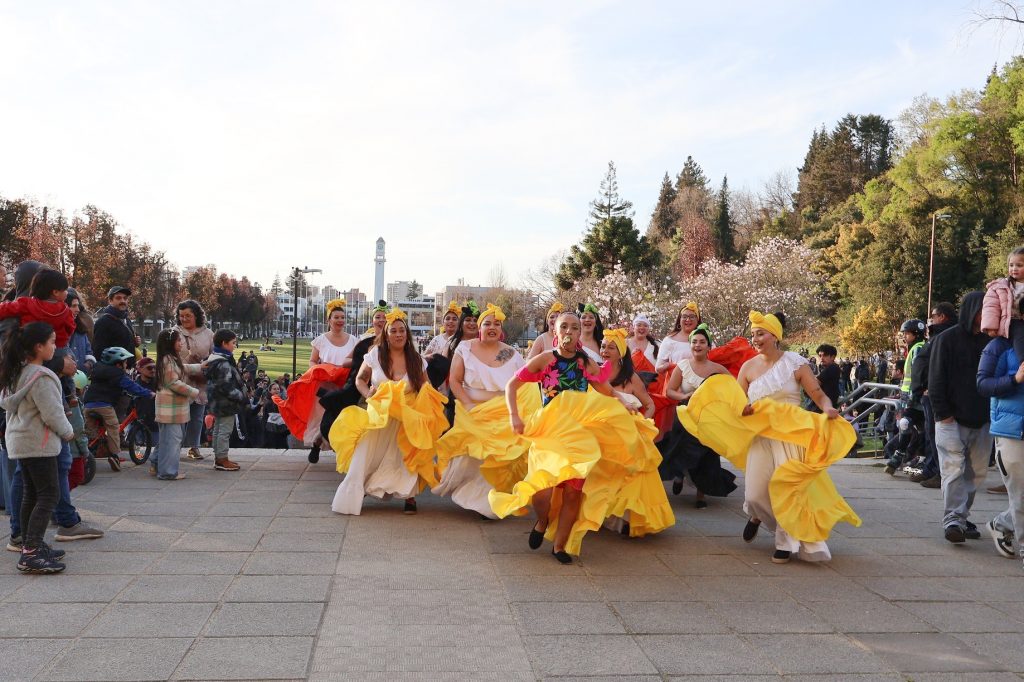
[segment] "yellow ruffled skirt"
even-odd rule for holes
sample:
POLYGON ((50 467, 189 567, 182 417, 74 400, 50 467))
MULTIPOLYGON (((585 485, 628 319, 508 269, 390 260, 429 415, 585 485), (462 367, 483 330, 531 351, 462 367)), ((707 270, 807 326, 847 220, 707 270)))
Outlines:
POLYGON ((434 453, 437 441, 448 426, 444 413, 444 405, 448 400, 426 382, 417 393, 406 392, 406 381, 390 382, 383 383, 368 401, 366 409, 352 405, 344 409, 331 427, 329 434, 330 444, 337 454, 337 469, 339 473, 347 472, 357 445, 368 432, 382 429, 397 422, 396 440, 405 467, 419 478, 418 490, 438 484, 438 476, 434 461, 434 453))
POLYGON ((574 479, 584 479, 582 504, 564 549, 578 556, 585 533, 599 529, 609 515, 628 517, 633 536, 660 531, 674 523, 674 518, 657 471, 660 456, 652 442, 657 430, 653 423, 627 411, 618 400, 595 392, 564 391, 547 405, 526 416, 522 438, 529 446, 526 475, 508 493, 496 490, 489 495, 492 510, 501 518, 519 512, 529 506, 536 492, 554 487, 546 537, 553 541, 562 497, 558 484, 574 479))
POLYGON ((695 391, 688 404, 678 409, 679 418, 684 427, 706 445, 744 471, 751 446, 757 436, 799 446, 803 451, 800 457, 786 460, 775 468, 769 483, 772 510, 779 526, 794 538, 802 542, 820 542, 826 540, 835 524, 841 521, 860 527, 861 520, 836 489, 826 469, 848 453, 856 441, 856 434, 851 425, 843 419, 829 419, 821 414, 809 412, 797 406, 764 399, 753 403, 754 414, 745 417, 740 414, 749 401, 741 387, 731 376, 717 375, 709 378, 695 391))

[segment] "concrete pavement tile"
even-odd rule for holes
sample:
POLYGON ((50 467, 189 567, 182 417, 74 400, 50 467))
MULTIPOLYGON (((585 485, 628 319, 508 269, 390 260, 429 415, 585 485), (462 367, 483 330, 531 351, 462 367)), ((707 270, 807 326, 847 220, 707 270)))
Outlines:
POLYGON ((542 678, 544 682, 620 682, 625 678, 629 682, 660 682, 662 677, 654 675, 632 675, 627 678, 620 676, 602 676, 568 676, 548 677, 542 678))
POLYGON ((855 579, 870 590, 891 601, 970 601, 971 599, 953 586, 952 579, 926 578, 894 578, 873 577, 855 579))
POLYGON ((216 574, 233 575, 239 572, 250 556, 249 552, 196 552, 179 551, 169 553, 149 567, 147 572, 153 574, 195 574, 199 575, 216 574))
POLYGON ((630 675, 655 673, 657 670, 634 639, 625 635, 548 635, 523 637, 523 640, 535 672, 545 675, 630 675))
POLYGON ((169 551, 188 551, 192 552, 207 551, 234 552, 248 552, 254 550, 262 537, 262 531, 234 532, 190 532, 183 533, 171 547, 169 551))
POLYGON ((166 516, 134 515, 121 517, 109 527, 111 532, 144 532, 149 533, 172 532, 179 532, 185 530, 195 522, 194 516, 166 516))
POLYGON ((196 642, 175 672, 174 679, 184 680, 227 679, 253 680, 287 678, 302 678, 306 676, 314 639, 310 637, 231 637, 227 638, 203 638, 196 642))
POLYGON ((187 638, 177 639, 171 638, 151 639, 129 638, 125 639, 81 639, 75 642, 41 674, 39 679, 64 682, 87 680, 95 682, 130 680, 168 680, 194 640, 187 638))
POLYGON ((688 634, 684 635, 643 635, 636 638, 643 651, 661 673, 709 676, 731 674, 773 674, 777 672, 762 652, 751 647, 736 634, 688 634))
POLYGON ((588 578, 573 575, 565 577, 551 576, 504 576, 500 578, 508 595, 508 601, 515 602, 537 601, 554 602, 603 601, 602 597, 588 578))
POLYGON ((590 551, 578 562, 590 575, 631 576, 642 576, 671 575, 672 571, 659 559, 657 554, 648 551, 632 552, 627 549, 617 553, 590 551))
POLYGON ((86 575, 63 574, 55 579, 37 575, 35 580, 28 580, 25 585, 7 597, 7 602, 50 603, 89 602, 109 602, 133 579, 129 576, 115 575, 90 576, 86 575))
POLYGON ((823 674, 848 673, 876 673, 896 670, 891 665, 862 646, 841 635, 831 634, 757 634, 744 636, 749 644, 763 653, 784 674, 806 673, 823 674))
POLYGON ((327 575, 334 574, 337 562, 337 554, 332 553, 294 552, 264 552, 260 551, 251 554, 242 571, 245 575, 327 575))
POLYGON ((211 516, 201 516, 187 529, 191 532, 206 532, 210 533, 233 532, 265 532, 269 526, 273 517, 258 516, 246 517, 232 517, 228 520, 211 516))
POLYGON ((339 515, 332 511, 329 504, 319 503, 285 503, 279 510, 276 518, 289 517, 320 518, 337 518, 339 515))
POLYGON ((332 621, 331 611, 327 612, 320 633, 321 646, 328 642, 331 647, 393 647, 414 646, 419 647, 442 646, 486 646, 502 648, 519 648, 520 636, 516 625, 511 617, 504 620, 493 620, 487 624, 474 622, 448 623, 419 623, 387 622, 377 619, 366 619, 359 623, 340 623, 332 621))
POLYGON ((329 488, 310 489, 302 490, 294 488, 284 501, 287 503, 310 504, 329 504, 335 493, 337 486, 332 484, 329 488))
POLYGON ((819 577, 802 576, 798 577, 785 577, 773 578, 777 587, 784 590, 799 602, 810 601, 853 601, 862 603, 869 601, 879 601, 880 597, 867 589, 861 584, 851 579, 832 574, 827 576, 819 577))
POLYGON ((61 639, 0 639, 0 678, 6 682, 28 682, 56 656, 70 644, 71 640, 61 639))
POLYGON ((213 603, 153 603, 117 603, 112 605, 89 625, 81 635, 83 637, 114 637, 121 638, 142 637, 197 637, 217 605, 213 603))
POLYGON ((529 671, 529 665, 525 650, 521 646, 485 647, 462 644, 454 646, 345 647, 327 646, 317 647, 312 669, 314 674, 335 673, 347 673, 350 679, 363 679, 363 672, 416 673, 430 673, 458 672, 475 675, 482 671, 517 673, 529 671))
POLYGON ((670 568, 672 573, 682 576, 755 576, 758 574, 750 566, 738 558, 728 555, 720 555, 698 556, 682 554, 660 554, 660 559, 670 568))
POLYGON ((833 627, 816 616, 813 612, 794 601, 786 602, 722 602, 710 605, 716 615, 738 633, 830 633, 834 631, 833 627))
POLYGON ((76 552, 69 551, 67 557, 68 570, 73 570, 75 574, 135 575, 144 571, 163 555, 158 552, 76 552))
POLYGON ((614 612, 605 604, 597 602, 562 602, 554 605, 542 602, 523 602, 510 605, 520 624, 522 631, 534 635, 624 634, 626 630, 614 612))
POLYGON ((1024 649, 1021 645, 1021 633, 959 634, 955 635, 956 639, 964 643, 988 662, 988 667, 980 669, 995 670, 1008 670, 1018 673, 1024 673, 1024 649))
MULTIPOLYGON (((719 555, 730 554, 725 544, 719 539, 711 539, 703 537, 689 537, 682 541, 671 544, 671 552, 667 551, 661 552, 661 554, 706 555, 719 555)), ((738 535, 742 530, 742 523, 737 532, 738 535)))
MULTIPOLYGON (((25 579, 23 575, 15 575, 0 575, 0 600, 13 593, 25 585, 25 579)), ((17 561, 17 555, 11 554, 15 562, 17 561)), ((18 573, 16 569, 13 573, 18 573)), ((1 551, 3 546, 0 546, 1 551)))
POLYGON ((677 602, 616 602, 611 604, 625 623, 629 632, 633 634, 667 634, 726 633, 730 632, 728 625, 720 618, 703 602, 677 602))
MULTIPOLYGON (((974 646, 976 642, 965 643, 957 638, 944 634, 924 634, 897 633, 893 634, 860 634, 850 636, 885 660, 895 669, 905 673, 928 672, 953 672, 968 673, 990 671, 1005 671, 1006 667, 974 646)), ((965 636, 984 639, 991 637, 1014 637, 1016 653, 1021 651, 1019 635, 996 635, 987 634, 965 636)))
POLYGON ((68 551, 69 555, 73 552, 95 551, 100 552, 113 552, 166 551, 173 543, 180 534, 179 532, 162 532, 160 533, 108 533, 103 538, 50 543, 56 547, 68 551))
POLYGON ((56 628, 54 623, 50 618, 39 618, 40 608, 36 603, 0 603, 0 638, 19 638, 52 637, 55 633, 67 637, 76 637, 103 609, 105 605, 98 603, 65 603, 60 608, 60 627, 56 628))
POLYGON ((953 634, 971 632, 1024 632, 1024 622, 984 604, 964 603, 953 604, 938 602, 906 602, 900 606, 908 611, 933 625, 942 632, 953 634))
POLYGON ((581 562, 575 562, 571 565, 564 566, 552 560, 549 555, 533 553, 529 554, 490 554, 490 561, 498 575, 505 576, 553 575, 558 576, 585 574, 584 568, 581 562))
MULTIPOLYGON (((281 516, 275 517, 271 523, 268 532, 275 533, 327 533, 332 534, 345 533, 349 524, 346 517, 332 513, 332 516, 325 518, 317 518, 281 516)), ((329 503, 325 505, 329 509, 329 503)))
POLYGON ((686 582, 691 586, 698 600, 714 602, 727 601, 786 601, 790 599, 789 595, 776 584, 775 579, 763 577, 731 576, 722 577, 718 576, 694 576, 685 578, 686 582))
POLYGON ((849 577, 882 577, 916 575, 920 575, 920 571, 905 562, 901 562, 899 557, 894 558, 876 554, 867 554, 863 555, 834 555, 832 561, 827 564, 829 568, 841 575, 849 577))
POLYGON ((620 577, 598 576, 593 578, 592 582, 607 601, 697 601, 697 592, 680 578, 672 576, 640 576, 635 579, 625 580, 620 577))
POLYGON ((176 516, 196 518, 206 513, 211 505, 210 504, 194 505, 186 505, 179 502, 150 502, 143 505, 135 505, 121 513, 133 516, 137 515, 154 516, 162 517, 165 516, 176 516))
MULTIPOLYGON (((944 581, 964 599, 975 601, 987 601, 991 602, 1006 601, 1013 601, 1020 602, 1024 601, 1024 575, 1018 575, 1010 577, 993 578, 989 577, 971 578, 950 578, 944 581)), ((1019 563, 1015 561, 1016 569, 1020 568, 1019 563)), ((1007 565, 1012 562, 1006 561, 1007 565)))
POLYGON ((287 576, 240 575, 235 577, 223 598, 224 602, 323 602, 327 600, 331 580, 330 576, 291 575, 287 576))
POLYGON ((882 601, 858 603, 816 602, 804 602, 802 605, 812 611, 823 621, 831 625, 837 630, 844 633, 923 632, 934 632, 935 628, 902 608, 902 603, 898 605, 882 601))
MULTIPOLYGON (((248 503, 218 503, 213 505, 206 513, 211 516, 219 517, 234 517, 238 516, 242 517, 257 516, 275 516, 281 505, 279 502, 250 502, 248 503)), ((224 523, 229 525, 230 521, 226 518, 224 523)))
POLYGON ((186 575, 140 575, 117 599, 121 602, 217 602, 233 579, 233 575, 186 575))
MULTIPOLYGON (((923 575, 944 578, 964 578, 1015 576, 1020 574, 1020 567, 1016 561, 1009 561, 1002 557, 991 554, 982 554, 976 551, 962 552, 963 556, 940 556, 927 558, 910 556, 897 558, 901 563, 923 575)), ((987 542, 983 548, 986 553, 992 546, 987 542)), ((987 532, 984 537, 988 539, 987 532)))
POLYGON ((223 493, 220 497, 219 502, 233 504, 238 503, 249 504, 257 501, 261 503, 265 502, 282 503, 288 498, 291 492, 291 487, 285 489, 260 490, 256 493, 248 490, 230 490, 223 493))
POLYGON ((259 636, 316 636, 323 608, 323 603, 251 603, 223 603, 210 620, 205 633, 207 637, 259 636))
POLYGON ((301 547, 303 551, 320 552, 340 552, 345 537, 343 533, 287 532, 268 532, 263 535, 256 549, 263 551, 288 551, 301 547))
POLYGON ((977 672, 971 672, 969 677, 961 673, 914 673, 912 678, 913 682, 963 682, 965 679, 971 682, 1020 682, 1022 676, 1008 672, 997 672, 993 673, 977 672))

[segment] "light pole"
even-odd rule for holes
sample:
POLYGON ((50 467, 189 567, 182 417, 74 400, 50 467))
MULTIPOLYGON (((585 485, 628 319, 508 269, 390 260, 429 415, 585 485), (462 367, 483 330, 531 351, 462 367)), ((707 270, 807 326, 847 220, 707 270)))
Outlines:
POLYGON ((931 315, 932 290, 933 286, 934 257, 935 243, 936 220, 950 218, 951 214, 941 213, 937 211, 932 214, 932 220, 930 246, 929 271, 928 288, 928 300, 927 304, 926 317, 931 315))
POLYGON ((293 348, 292 380, 296 379, 297 361, 297 348, 298 316, 297 306, 299 278, 300 274, 321 273, 321 269, 300 268, 296 267, 293 270, 293 322, 292 326, 293 348))

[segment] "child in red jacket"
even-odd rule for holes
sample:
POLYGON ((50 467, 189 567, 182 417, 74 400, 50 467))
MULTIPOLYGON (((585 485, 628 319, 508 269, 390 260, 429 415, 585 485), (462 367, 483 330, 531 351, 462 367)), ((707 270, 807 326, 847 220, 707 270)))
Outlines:
POLYGON ((65 302, 69 284, 67 278, 58 271, 43 267, 34 276, 31 283, 30 296, 20 297, 13 301, 0 303, 0 319, 18 317, 22 326, 32 322, 44 322, 51 325, 55 332, 57 348, 66 348, 76 328, 74 314, 65 302))

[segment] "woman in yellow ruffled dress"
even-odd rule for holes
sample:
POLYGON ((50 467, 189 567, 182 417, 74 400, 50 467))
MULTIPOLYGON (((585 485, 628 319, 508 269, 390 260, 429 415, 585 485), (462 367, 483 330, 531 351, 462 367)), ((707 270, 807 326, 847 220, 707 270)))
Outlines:
POLYGON ((415 350, 404 312, 396 308, 387 314, 385 327, 377 342, 366 354, 356 379, 356 387, 368 403, 365 409, 353 406, 344 409, 331 427, 330 442, 337 455, 337 470, 347 475, 335 494, 331 509, 338 513, 359 515, 365 495, 387 500, 394 497, 405 499, 405 513, 416 513, 415 495, 424 487, 437 484, 433 459, 436 442, 447 426, 443 411, 446 399, 432 387, 427 379, 425 361, 415 350))
MULTIPOLYGON (((557 320, 556 350, 533 357, 506 386, 505 392, 511 429, 529 443, 528 468, 524 479, 516 483, 510 494, 495 490, 489 494, 492 509, 501 518, 532 505, 539 518, 530 534, 528 543, 531 549, 539 548, 546 536, 553 544, 552 553, 560 563, 572 563, 572 555, 578 555, 585 532, 599 529, 607 517, 616 512, 626 478, 644 468, 646 460, 644 447, 651 442, 637 428, 636 419, 614 395, 607 381, 608 368, 603 370, 580 349, 581 320, 573 313, 563 313, 557 320), (523 417, 520 413, 521 388, 531 389, 530 383, 540 383, 543 407, 523 417)), ((627 510, 627 505, 620 504, 620 515, 627 510)))
MULTIPOLYGON (((449 376, 450 393, 456 401, 454 426, 439 440, 437 449, 440 483, 431 491, 440 496, 450 495, 455 503, 486 518, 497 518, 489 505, 488 494, 495 489, 509 493, 515 483, 525 475, 527 446, 510 430, 503 389, 525 362, 516 350, 503 342, 502 324, 506 316, 500 307, 489 304, 478 317, 479 338, 462 342, 456 347, 449 376)), ((532 400, 535 410, 540 404, 540 394, 534 389, 524 392, 523 400, 532 400)))

